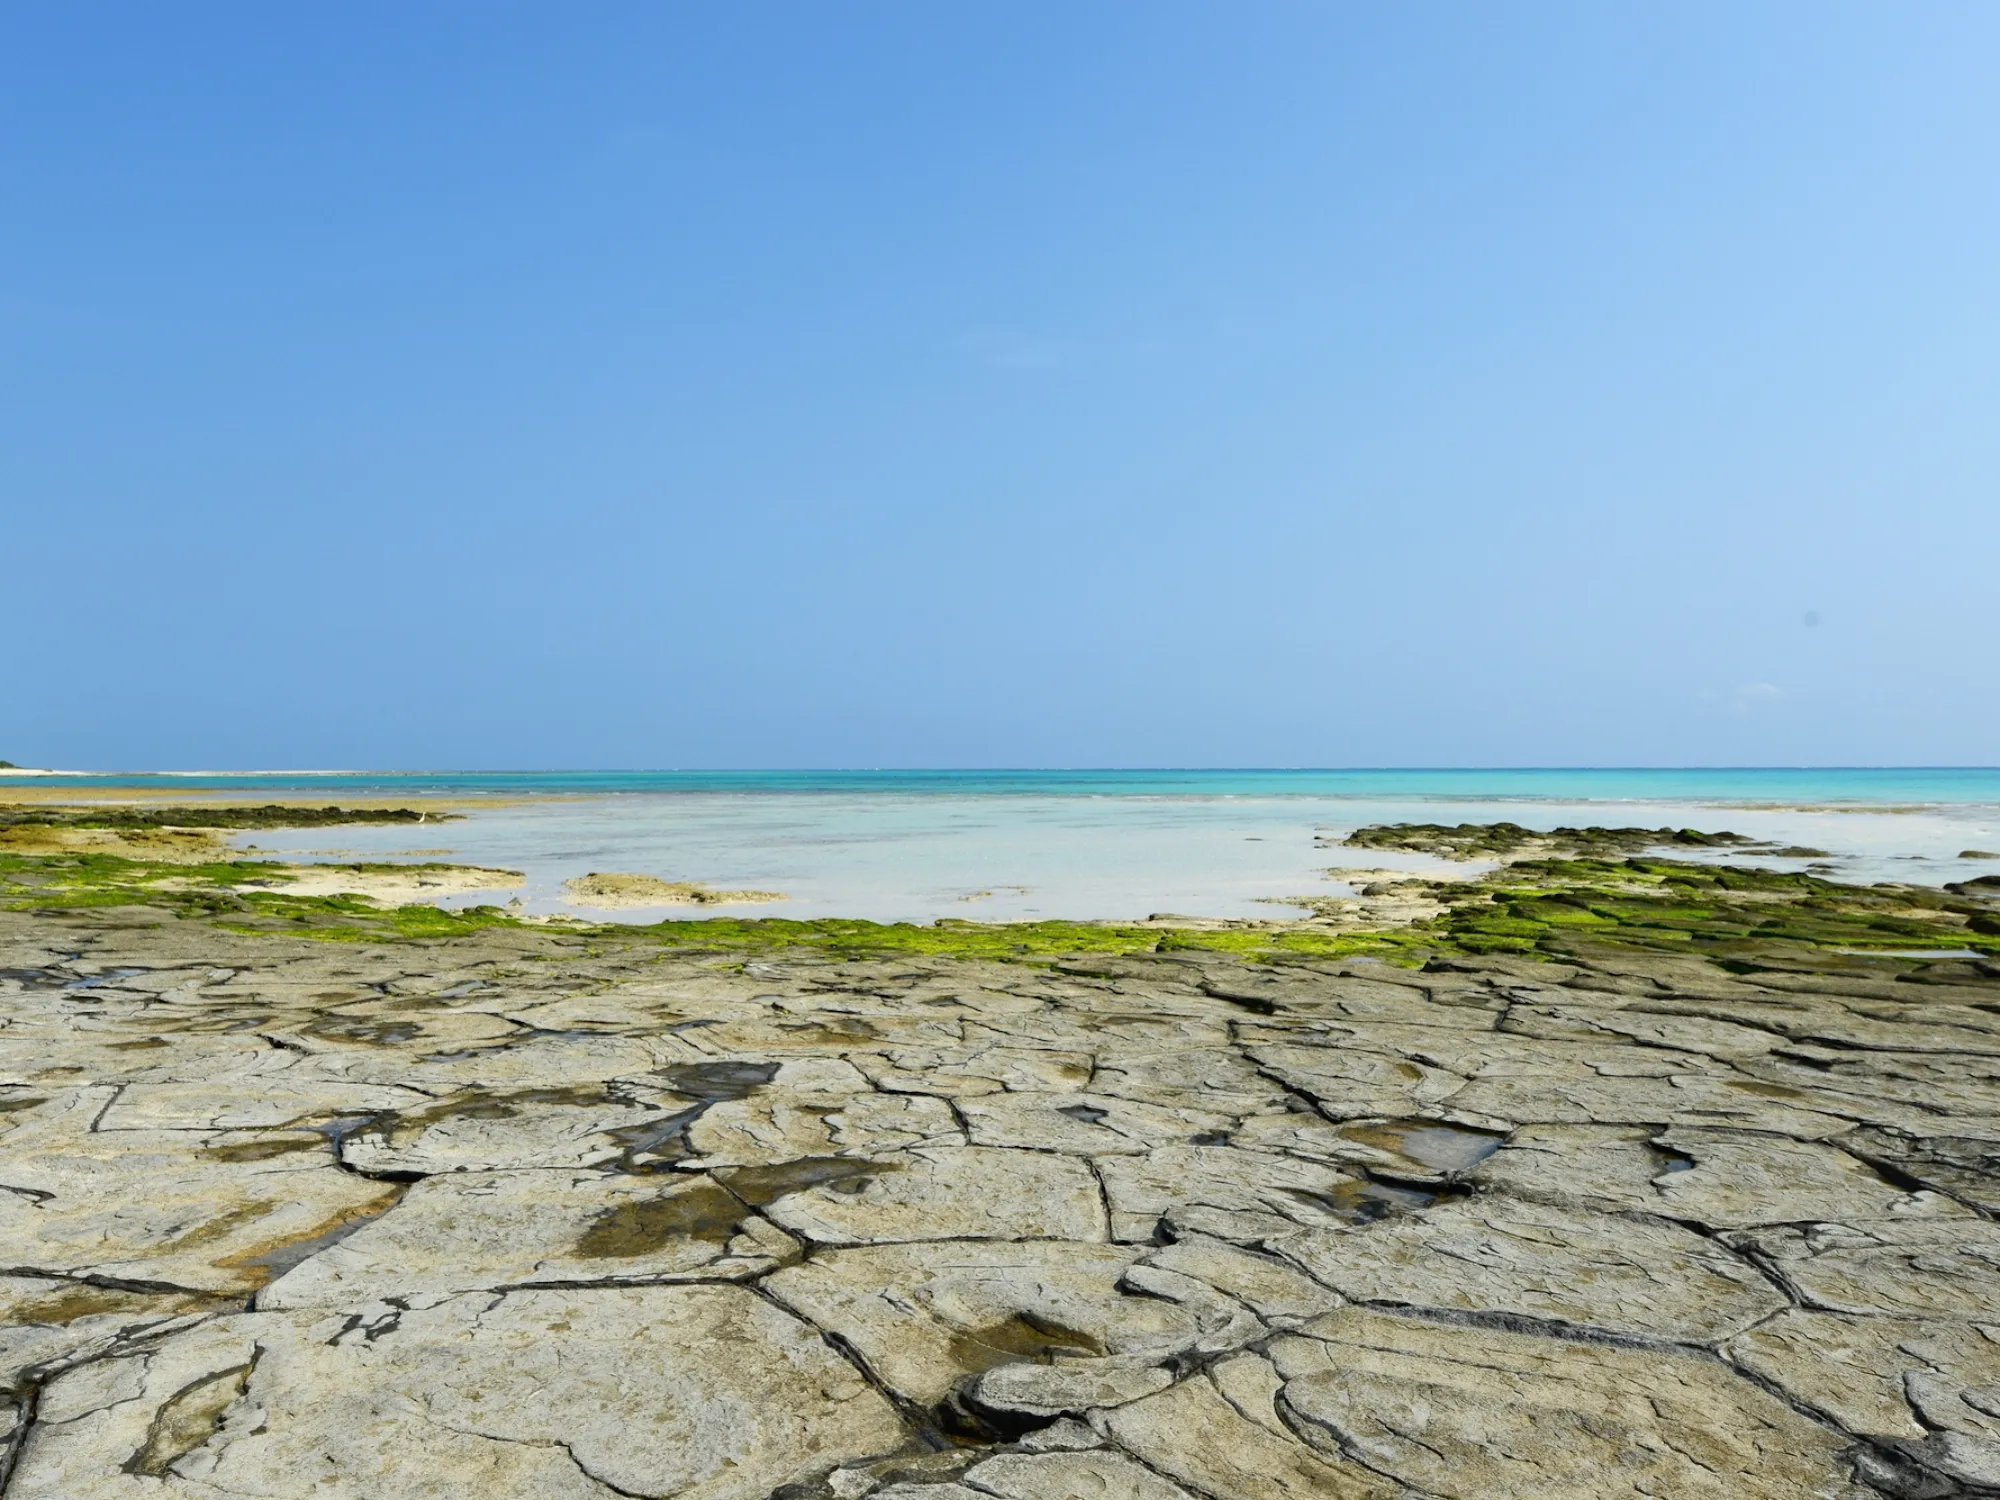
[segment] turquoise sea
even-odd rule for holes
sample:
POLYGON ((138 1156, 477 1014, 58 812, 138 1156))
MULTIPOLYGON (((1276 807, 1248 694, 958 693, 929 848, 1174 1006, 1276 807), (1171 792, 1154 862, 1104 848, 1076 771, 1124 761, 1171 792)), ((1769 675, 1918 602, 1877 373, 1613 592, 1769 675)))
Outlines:
MULTIPOLYGON (((1816 868, 1839 879, 1942 882, 2000 871, 2000 858, 1961 858, 1967 850, 2000 851, 2000 768, 748 771, 128 773, 33 778, 37 786, 128 790, 136 799, 175 796, 439 799, 470 815, 436 827, 348 828, 244 835, 238 843, 303 859, 451 859, 521 870, 518 898, 528 911, 567 911, 562 882, 588 872, 623 872, 786 893, 784 904, 701 909, 714 914, 850 915, 890 920, 1144 917, 1155 913, 1264 918, 1302 912, 1285 898, 1346 893, 1341 867, 1435 869, 1432 861, 1338 848, 1339 837, 1367 823, 1514 821, 1531 827, 1600 824, 1728 829, 1825 856, 1758 860, 1782 868, 1816 868)), ((615 914, 646 921, 671 913, 655 909, 615 914)))

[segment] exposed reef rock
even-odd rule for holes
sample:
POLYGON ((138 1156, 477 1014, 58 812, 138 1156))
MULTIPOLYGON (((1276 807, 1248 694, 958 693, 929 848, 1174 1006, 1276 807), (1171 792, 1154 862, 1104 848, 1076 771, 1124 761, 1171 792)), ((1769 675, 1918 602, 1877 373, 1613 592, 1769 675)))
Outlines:
POLYGON ((255 806, 199 805, 139 806, 112 804, 75 806, 0 803, 0 852, 35 855, 65 854, 106 856, 172 864, 199 864, 233 857, 224 834, 233 830, 453 822, 460 815, 443 809, 307 807, 272 804, 255 806))
POLYGON ((602 910, 633 909, 668 906, 700 906, 734 904, 757 904, 786 900, 782 893, 756 890, 719 890, 696 882, 668 881, 644 874, 591 873, 565 881, 564 891, 572 905, 602 910))
MULTIPOLYGON (((6 1500, 399 1500, 458 1495, 715 1500, 1800 1500, 1931 1500, 2000 1494, 2000 985, 1990 961, 1712 962, 1637 946, 1551 954, 1440 952, 1425 967, 1308 954, 1251 962, 1209 949, 986 958, 678 951, 656 934, 492 926, 326 941, 129 907, 0 914, 0 1480, 6 1500)), ((1750 881, 1715 899, 1763 900, 1750 881)))
MULTIPOLYGON (((1460 860, 1547 855, 1609 857, 1659 848, 1761 848, 1754 839, 1728 832, 1708 833, 1692 829, 1619 827, 1560 827, 1543 833, 1509 822, 1453 825, 1429 824, 1372 825, 1358 830, 1339 841, 1342 846, 1429 854, 1460 860)), ((1805 849, 1771 850, 1787 857, 1817 857, 1824 851, 1805 849)))

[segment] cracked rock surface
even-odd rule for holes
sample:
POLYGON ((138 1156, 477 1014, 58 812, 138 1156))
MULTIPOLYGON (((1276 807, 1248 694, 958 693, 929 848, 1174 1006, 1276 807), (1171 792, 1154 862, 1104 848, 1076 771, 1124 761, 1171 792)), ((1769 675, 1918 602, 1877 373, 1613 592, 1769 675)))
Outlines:
POLYGON ((1909 967, 1730 972, 1694 959, 1625 953, 1562 963, 1453 957, 1418 971, 1362 960, 1246 964, 1209 952, 1011 964, 944 958, 712 957, 598 933, 497 929, 444 940, 332 944, 129 911, 0 919, 0 1481, 6 1500, 684 1496, 696 1500, 1568 1500, 2000 1496, 2000 981, 1909 967))

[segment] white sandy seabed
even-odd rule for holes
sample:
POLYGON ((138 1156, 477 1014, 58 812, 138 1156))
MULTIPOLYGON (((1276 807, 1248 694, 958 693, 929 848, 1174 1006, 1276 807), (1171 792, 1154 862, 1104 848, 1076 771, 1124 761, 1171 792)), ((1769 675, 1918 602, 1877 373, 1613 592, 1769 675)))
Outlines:
POLYGON ((631 792, 601 795, 509 799, 445 825, 256 831, 236 840, 265 853, 306 860, 445 859, 522 871, 519 887, 449 896, 446 904, 517 899, 528 913, 573 911, 564 883, 593 872, 626 872, 729 889, 783 892, 785 902, 593 910, 598 918, 649 921, 668 915, 853 916, 885 921, 1077 919, 1132 920, 1165 913, 1221 918, 1280 918, 1306 914, 1286 898, 1349 894, 1336 873, 1341 867, 1469 874, 1482 867, 1338 846, 1347 832, 1370 823, 1515 821, 1529 827, 1607 825, 1732 830, 1779 846, 1825 850, 1824 857, 1677 851, 1675 857, 1748 862, 1860 882, 1891 880, 1936 884, 2000 872, 2000 859, 1962 859, 1966 850, 2000 850, 2000 806, 1987 803, 1811 807, 1685 801, 1400 799, 1343 797, 926 795, 884 793, 631 792))

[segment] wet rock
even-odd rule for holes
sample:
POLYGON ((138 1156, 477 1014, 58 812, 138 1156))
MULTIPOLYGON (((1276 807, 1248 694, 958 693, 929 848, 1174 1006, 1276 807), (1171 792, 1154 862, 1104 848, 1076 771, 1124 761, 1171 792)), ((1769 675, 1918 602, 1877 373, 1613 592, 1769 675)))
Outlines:
POLYGON ((1711 1057, 1730 1059, 1762 1056, 1785 1043, 1785 1035, 1701 1015, 1666 1013, 1636 1006, 1611 1008, 1585 1007, 1567 997, 1564 1003, 1546 1006, 1521 1006, 1510 1011, 1506 1028, 1514 1034, 1552 1038, 1598 1040, 1613 1035, 1711 1057))
POLYGON ((987 1096, 1010 1090, 1069 1092, 1080 1088, 1092 1079, 1093 1053, 1060 1048, 1032 1048, 995 1045, 975 1049, 953 1048, 921 1053, 910 1049, 855 1057, 856 1064, 879 1089, 922 1094, 941 1091, 962 1099, 987 1096))
POLYGON ((1969 1211, 1935 1193, 1915 1192, 1885 1179, 1873 1168, 1834 1146, 1747 1135, 1740 1132, 1677 1128, 1657 1137, 1658 1145, 1692 1160, 1691 1169, 1666 1172, 1653 1180, 1659 1213, 1717 1229, 1809 1220, 1853 1220, 1895 1216, 1930 1217, 1967 1216, 1969 1211))
POLYGON ((1284 1044, 1249 1048, 1249 1054, 1276 1080, 1310 1098, 1321 1112, 1334 1119, 1400 1117, 1416 1114, 1456 1094, 1466 1083, 1462 1076, 1404 1057, 1322 1046, 1284 1044))
POLYGON ((1636 1071, 1630 1074, 1579 1073, 1560 1067, 1561 1059, 1553 1059, 1549 1073, 1479 1077, 1448 1098, 1449 1110, 1467 1120, 1511 1124, 1678 1124, 1758 1130, 1812 1141, 1841 1135, 1856 1123, 1837 1098, 1818 1099, 1803 1089, 1740 1077, 1690 1073, 1659 1077, 1636 1071))
POLYGON ((1660 1200, 1656 1183, 1673 1173, 1691 1170, 1694 1159, 1654 1144, 1661 1132, 1650 1126, 1528 1125, 1511 1134, 1499 1151, 1467 1174, 1473 1183, 1513 1196, 1578 1210, 1611 1213, 1655 1211, 1660 1200))
POLYGON ((188 1323, 231 1306, 225 1302, 195 1295, 113 1289, 78 1281, 36 1276, 0 1275, 0 1389, 22 1389, 33 1385, 32 1374, 97 1357, 134 1340, 188 1323))
POLYGON ((1224 1042, 1218 1045, 1159 1051, 1104 1049, 1094 1073, 1087 1075, 1092 1092, 1171 1108, 1196 1109, 1236 1117, 1286 1109, 1290 1095, 1224 1042))
POLYGON ((298 1075, 295 1069, 236 1070, 211 1082, 138 1083, 122 1087, 105 1108, 99 1129, 126 1131, 163 1130, 269 1130, 337 1116, 391 1114, 403 1110, 421 1110, 434 1101, 426 1093, 399 1084, 298 1075))
POLYGON ((1936 1190, 1948 1193, 1988 1213, 2000 1213, 2000 1127, 1981 1121, 1994 1134, 1977 1136, 1864 1127, 1841 1139, 1844 1146, 1862 1158, 1885 1165, 1936 1190))
POLYGON ((1524 1198, 1602 1212, 1642 1212, 1718 1230, 1779 1223, 1891 1216, 1962 1216, 1968 1212, 1949 1199, 1886 1180, 1876 1169, 1835 1146, 1735 1131, 1679 1127, 1661 1132, 1642 1127, 1536 1126, 1519 1130, 1506 1147, 1473 1173, 1474 1180, 1524 1198))
POLYGON ((1410 1183, 1441 1184, 1458 1179, 1500 1148, 1504 1134, 1431 1119, 1355 1120, 1331 1127, 1267 1122, 1261 1119, 1248 1122, 1239 1134, 1240 1144, 1267 1143, 1305 1155, 1344 1163, 1410 1183))

